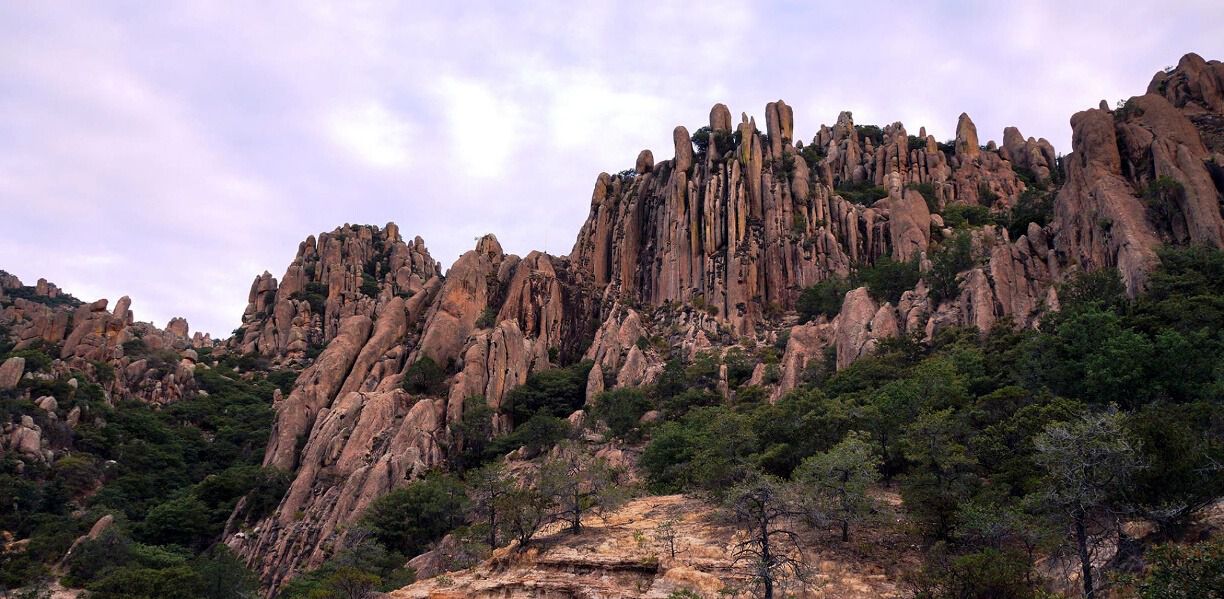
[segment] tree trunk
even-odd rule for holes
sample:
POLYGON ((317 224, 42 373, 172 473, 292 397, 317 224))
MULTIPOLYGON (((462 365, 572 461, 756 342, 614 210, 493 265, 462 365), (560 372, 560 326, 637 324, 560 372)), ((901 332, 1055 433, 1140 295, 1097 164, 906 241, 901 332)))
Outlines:
POLYGON ((770 549, 769 524, 769 518, 763 516, 761 523, 761 553, 762 559, 761 570, 763 578, 763 585, 764 599, 773 599, 773 574, 771 570, 772 558, 770 549))
POLYGON ((848 542, 848 520, 842 520, 841 525, 841 542, 848 542))
POLYGON ((1092 564, 1088 549, 1088 539, 1083 514, 1076 514, 1074 517, 1074 525, 1077 548, 1081 565, 1081 574, 1085 599, 1095 599, 1095 593, 1092 572, 1092 564))

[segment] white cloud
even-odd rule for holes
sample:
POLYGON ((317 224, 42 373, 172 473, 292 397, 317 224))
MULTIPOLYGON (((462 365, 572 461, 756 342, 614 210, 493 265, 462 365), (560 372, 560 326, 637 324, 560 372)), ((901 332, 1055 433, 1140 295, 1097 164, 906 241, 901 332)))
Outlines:
POLYGON ((360 160, 372 166, 382 168, 405 167, 411 159, 415 128, 411 122, 392 112, 379 102, 369 101, 362 104, 338 110, 331 117, 328 123, 328 133, 337 144, 360 160))
POLYGON ((435 92, 446 117, 445 139, 449 141, 450 157, 459 167, 461 175, 488 178, 503 176, 507 173, 508 164, 518 148, 519 141, 516 136, 520 129, 522 111, 509 97, 497 95, 490 85, 474 79, 445 76, 435 85, 435 92))
POLYGON ((406 235, 421 235, 444 264, 472 246, 472 237, 493 230, 509 252, 567 251, 589 209, 590 188, 598 172, 628 168, 643 147, 670 158, 673 126, 701 127, 715 101, 763 120, 764 103, 781 97, 794 105, 797 137, 807 140, 842 110, 853 110, 860 123, 902 120, 913 134, 923 124, 941 140, 952 136, 958 113, 968 110, 984 139, 998 139, 1007 124, 1069 152, 1071 113, 1142 91, 1152 73, 1192 49, 1209 58, 1224 58, 1224 41, 1215 25, 1224 19, 1224 3, 1214 2, 1085 3, 1068 6, 1047 0, 1015 5, 853 6, 835 2, 573 3, 562 9, 545 2, 439 4, 364 2, 335 9, 271 3, 237 6, 189 0, 134 9, 105 4, 8 3, 0 5, 0 265, 30 282, 42 276, 85 298, 131 296, 140 318, 188 317, 193 327, 223 336, 238 324, 252 277, 266 269, 279 277, 303 237, 341 224, 398 222, 406 235))

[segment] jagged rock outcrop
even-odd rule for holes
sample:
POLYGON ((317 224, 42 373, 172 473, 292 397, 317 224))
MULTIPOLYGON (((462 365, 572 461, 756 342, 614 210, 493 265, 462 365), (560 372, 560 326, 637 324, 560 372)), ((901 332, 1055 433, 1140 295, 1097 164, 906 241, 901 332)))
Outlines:
POLYGON ((159 404, 174 402, 193 393, 195 388, 192 347, 211 347, 211 341, 203 338, 197 341, 187 338, 188 324, 184 318, 172 319, 165 330, 143 322, 137 322, 131 309, 131 299, 125 296, 109 311, 106 298, 83 304, 43 278, 33 287, 24 286, 17 277, 4 273, 2 283, 9 296, 0 305, 0 324, 8 328, 15 350, 42 349, 54 360, 52 370, 65 374, 74 370, 94 376, 100 368, 114 371, 117 375, 100 381, 111 398, 136 399, 159 404))
POLYGON ((804 145, 795 139, 793 110, 781 99, 765 106, 765 131, 746 113, 735 123, 726 105, 713 106, 707 130, 673 129, 672 159, 656 161, 650 149, 640 152, 631 170, 596 177, 588 215, 569 256, 507 255, 494 237, 486 235, 443 276, 419 239, 403 244, 396 227, 344 227, 305 242, 279 284, 267 273, 255 279, 242 330, 229 347, 282 359, 307 361, 322 349, 280 405, 265 464, 294 470, 293 486, 275 513, 244 534, 231 529, 228 541, 275 586, 298 568, 320 563, 371 499, 446 461, 451 424, 462 417, 466 399, 479 395, 495 411, 494 430, 505 433, 515 425, 502 411, 505 394, 537 370, 584 359, 594 362, 587 383, 588 400, 609 387, 647 384, 660 374, 666 357, 685 357, 772 342, 789 333, 775 377, 758 368, 750 384, 768 386, 774 400, 803 383, 804 372, 831 357, 834 367, 846 367, 888 337, 911 333, 929 338, 948 326, 973 326, 984 332, 1002 321, 1030 327, 1059 305, 1056 285, 1070 271, 1117 267, 1132 294, 1141 289, 1159 243, 1222 243, 1218 147, 1219 63, 1188 57, 1176 69, 1153 80, 1153 93, 1132 100, 1124 110, 1092 109, 1073 116, 1073 153, 1061 161, 1050 144, 1006 128, 1001 146, 980 143, 975 124, 963 113, 952 145, 939 143, 923 129, 911 137, 902 123, 863 128, 846 111, 804 145), (894 302, 876 300, 865 287, 848 291, 838 315, 795 327, 793 312, 801 289, 887 258, 915 261, 926 271, 957 232, 939 213, 954 205, 982 205, 1003 219, 1024 193, 1055 193, 1052 223, 971 227, 972 265, 958 275, 956 289, 933 295, 924 279, 894 302), (445 371, 445 389, 419 397, 400 389, 407 370, 427 356, 445 371), (1165 196, 1146 193, 1154 181, 1176 181, 1165 196))
POLYGON ((1212 175, 1213 156, 1204 142, 1224 116, 1217 107, 1224 100, 1216 83, 1220 63, 1207 64, 1195 55, 1187 55, 1171 73, 1158 73, 1148 91, 1160 92, 1132 98, 1114 112, 1105 104, 1076 114, 1072 119, 1074 152, 1067 158, 1067 182, 1056 200, 1055 246, 1066 259, 1087 269, 1118 268, 1130 294, 1141 290, 1156 259, 1155 248, 1163 242, 1204 244, 1219 248, 1224 242, 1220 208, 1223 180, 1212 175))
POLYGON ((385 227, 344 225, 331 232, 309 237, 299 245, 297 254, 279 282, 267 272, 256 277, 252 285, 240 333, 229 340, 229 347, 243 353, 256 353, 275 358, 302 358, 311 350, 323 347, 339 333, 341 321, 351 315, 359 314, 372 318, 378 306, 397 296, 408 298, 429 290, 442 271, 420 238, 404 242, 395 223, 388 223, 385 227))

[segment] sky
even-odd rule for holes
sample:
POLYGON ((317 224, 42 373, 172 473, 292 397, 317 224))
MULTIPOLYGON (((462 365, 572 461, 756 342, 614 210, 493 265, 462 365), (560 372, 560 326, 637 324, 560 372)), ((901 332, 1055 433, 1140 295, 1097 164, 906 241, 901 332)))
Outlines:
POLYGON ((1192 50, 1209 59, 1224 59, 1224 2, 840 2, 803 1, 441 2, 19 2, 0 2, 0 266, 30 285, 43 276, 84 301, 130 295, 136 318, 162 326, 175 315, 220 338, 239 325, 252 280, 266 269, 279 279, 304 238, 346 223, 398 224, 404 237, 420 236, 445 268, 489 231, 496 234, 507 252, 568 254, 587 213, 596 175, 631 168, 640 149, 651 149, 658 161, 671 158, 673 126, 702 127, 716 101, 763 121, 765 103, 781 98, 794 108, 796 139, 807 140, 847 109, 859 124, 903 122, 912 134, 922 125, 940 140, 952 138, 961 111, 973 117, 983 144, 1014 124, 1026 136, 1047 137, 1060 153, 1069 151, 1073 112, 1142 93, 1154 73, 1192 50))

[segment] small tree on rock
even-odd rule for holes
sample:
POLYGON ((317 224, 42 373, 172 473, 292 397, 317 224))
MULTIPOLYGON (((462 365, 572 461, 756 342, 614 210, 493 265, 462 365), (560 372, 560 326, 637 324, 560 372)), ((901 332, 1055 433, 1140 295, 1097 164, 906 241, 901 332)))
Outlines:
POLYGON ((868 494, 869 487, 880 479, 879 468, 881 461, 868 434, 859 432, 851 432, 839 443, 828 451, 809 456, 798 468, 794 476, 800 487, 800 497, 809 514, 815 515, 820 520, 830 520, 840 526, 842 542, 849 540, 849 526, 868 517, 874 508, 874 502, 868 494))
POLYGON ((551 458, 541 466, 539 488, 554 504, 554 520, 566 522, 571 533, 577 534, 581 531, 583 514, 590 512, 600 513, 614 509, 624 502, 627 497, 624 487, 619 484, 620 472, 610 466, 605 460, 591 456, 581 451, 572 442, 559 446, 559 457, 551 458))
POLYGON ((793 518, 799 515, 789 491, 781 480, 765 474, 752 478, 730 490, 725 499, 726 506, 747 537, 733 546, 732 556, 736 564, 747 564, 754 580, 761 587, 763 599, 773 599, 775 586, 780 579, 789 576, 803 579, 803 565, 798 535, 790 526, 793 518))
POLYGON ((1097 548, 1109 533, 1117 529, 1118 519, 1126 507, 1121 495, 1131 476, 1141 468, 1140 454, 1129 438, 1124 425, 1124 415, 1114 410, 1085 415, 1073 421, 1052 423, 1034 438, 1035 460, 1046 472, 1046 499, 1064 515, 1063 522, 1069 527, 1081 567, 1081 581, 1085 598, 1096 598, 1093 565, 1097 548))

